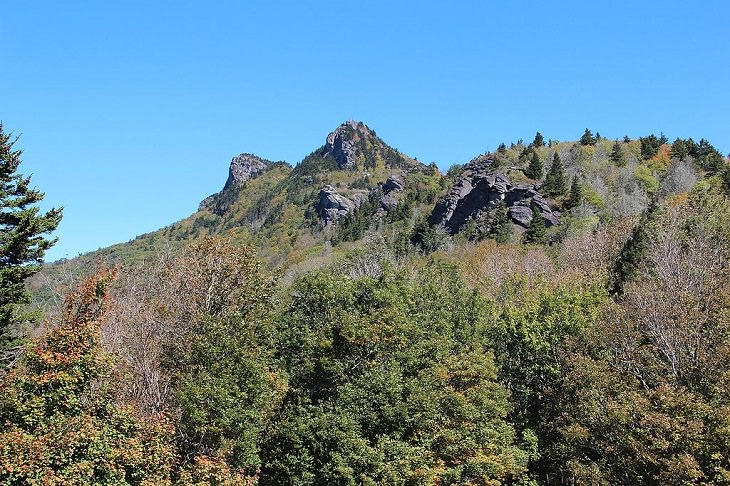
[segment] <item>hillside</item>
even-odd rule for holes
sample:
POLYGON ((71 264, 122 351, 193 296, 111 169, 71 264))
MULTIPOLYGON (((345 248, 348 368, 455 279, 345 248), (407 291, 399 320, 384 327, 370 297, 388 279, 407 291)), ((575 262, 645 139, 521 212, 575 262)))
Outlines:
POLYGON ((661 135, 609 141, 588 130, 575 142, 547 140, 538 132, 532 142, 505 143, 443 173, 387 146, 367 125, 350 121, 333 130, 319 147, 293 167, 245 153, 233 158, 223 190, 203 200, 196 214, 160 230, 74 260, 49 265, 33 279, 37 301, 51 325, 2 380, 0 399, 0 479, 14 485, 41 471, 66 479, 83 470, 110 483, 201 484, 411 484, 727 484, 730 480, 730 298, 730 164, 706 140, 677 139, 671 144, 661 135), (79 289, 63 299, 57 293, 59 285, 79 289), (113 270, 92 268, 99 261, 117 265, 113 270))
POLYGON ((242 154, 232 159, 224 189, 202 201, 198 211, 185 219, 132 240, 75 258, 74 267, 101 261, 111 264, 138 261, 152 257, 163 248, 181 248, 185 243, 207 235, 226 234, 237 242, 252 245, 269 268, 289 269, 313 261, 329 261, 340 243, 361 240, 365 234, 380 233, 393 245, 406 240, 423 245, 424 218, 432 228, 444 228, 449 235, 471 240, 500 235, 501 241, 518 241, 532 220, 532 208, 537 207, 547 226, 547 238, 553 242, 572 232, 592 229, 626 217, 637 218, 652 200, 687 192, 721 157, 707 141, 678 140, 673 143, 655 135, 618 141, 595 137, 587 129, 582 139, 574 142, 546 141, 539 132, 529 145, 521 141, 501 146, 493 153, 485 153, 442 174, 434 165, 426 166, 389 146, 362 122, 348 121, 326 136, 325 143, 293 166, 285 162, 272 162, 251 154, 242 154), (549 175, 556 154, 559 159, 558 175, 549 175), (529 168, 535 158, 541 173, 531 174, 529 168))

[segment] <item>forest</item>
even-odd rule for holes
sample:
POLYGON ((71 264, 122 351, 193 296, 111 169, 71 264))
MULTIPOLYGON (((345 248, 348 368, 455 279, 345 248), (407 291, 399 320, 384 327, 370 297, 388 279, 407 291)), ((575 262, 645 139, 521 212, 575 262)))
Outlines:
POLYGON ((208 198, 194 215, 151 234, 68 261, 42 263, 63 212, 37 209, 42 196, 19 171, 22 154, 0 124, 0 352, 0 485, 67 485, 543 485, 730 484, 730 162, 708 142, 652 135, 610 141, 588 129, 574 142, 547 141, 539 131, 531 143, 512 142, 443 173, 389 147, 363 123, 346 122, 296 166, 265 161, 257 174, 208 198), (338 153, 328 141, 339 137, 348 151, 338 153))

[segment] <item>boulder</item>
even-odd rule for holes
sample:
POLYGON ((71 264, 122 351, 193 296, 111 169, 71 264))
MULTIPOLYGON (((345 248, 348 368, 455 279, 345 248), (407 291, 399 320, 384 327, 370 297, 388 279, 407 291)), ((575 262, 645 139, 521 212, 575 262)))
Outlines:
POLYGON ((357 207, 356 203, 349 199, 339 194, 333 186, 329 185, 320 190, 318 194, 318 200, 316 204, 316 210, 325 224, 331 224, 336 222, 341 218, 345 216, 357 207))
POLYGON ((400 176, 394 175, 390 175, 384 184, 382 189, 384 194, 388 194, 392 192, 399 192, 403 190, 405 186, 403 181, 400 176))

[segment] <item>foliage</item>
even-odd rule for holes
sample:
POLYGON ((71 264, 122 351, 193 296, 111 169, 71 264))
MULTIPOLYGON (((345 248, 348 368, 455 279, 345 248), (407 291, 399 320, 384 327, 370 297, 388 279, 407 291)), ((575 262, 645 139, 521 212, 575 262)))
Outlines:
POLYGON ((579 206, 582 202, 584 198, 584 192, 583 185, 580 180, 580 179, 577 175, 574 176, 571 184, 570 191, 568 199, 565 204, 565 209, 571 209, 579 206))
POLYGON ((546 242, 546 230, 545 223, 539 208, 536 206, 532 208, 533 215, 524 235, 524 242, 527 243, 541 244, 546 242))
POLYGON ((626 166, 626 157, 624 153, 620 142, 618 140, 614 142, 609 158, 613 164, 620 168, 626 166))
POLYGON ((549 171, 545 178, 543 189, 548 195, 554 197, 564 195, 568 188, 563 166, 558 152, 556 151, 553 156, 552 163, 549 171))
POLYGON ((2 379, 0 398, 0 480, 5 484, 169 484, 169 474, 173 459, 167 422, 159 418, 143 419, 137 416, 133 408, 115 404, 111 358, 100 347, 100 324, 105 307, 105 295, 114 273, 106 271, 98 274, 87 280, 77 292, 68 297, 61 322, 44 338, 30 346, 23 362, 2 379))
POLYGON ((640 137, 639 140, 641 148, 641 155, 644 160, 648 160, 654 157, 658 154, 660 146, 662 145, 663 141, 659 138, 652 134, 645 137, 640 137))
POLYGON ((434 484, 482 484, 517 477, 523 470, 526 453, 514 445, 514 434, 504 419, 509 409, 506 392, 495 380, 497 373, 488 350, 484 348, 483 320, 484 308, 454 275, 454 268, 436 268, 414 282, 390 275, 353 280, 319 272, 304 278, 295 286, 291 305, 282 318, 283 345, 280 354, 290 375, 290 386, 282 413, 282 419, 272 431, 264 448, 265 463, 260 476, 260 484, 434 484))
POLYGON ((62 209, 52 209, 42 214, 36 204, 43 200, 44 194, 37 190, 30 188, 30 178, 17 173, 21 160, 22 152, 13 148, 16 141, 11 135, 4 132, 0 122, 0 360, 7 360, 5 353, 20 343, 15 328, 21 321, 31 317, 21 312, 21 306, 31 301, 25 287, 25 279, 39 271, 45 251, 55 243, 56 239, 49 239, 44 236, 57 228, 62 216, 62 209))
POLYGON ((192 245, 182 257, 186 267, 196 266, 194 273, 183 282, 189 299, 200 299, 197 310, 190 314, 188 327, 180 329, 180 333, 165 344, 165 358, 172 377, 171 385, 175 391, 171 404, 179 417, 177 425, 177 441, 183 467, 201 457, 218 457, 226 451, 227 462, 231 467, 253 474, 259 466, 258 443, 269 414, 285 385, 273 366, 271 352, 273 294, 275 290, 272 279, 263 273, 251 247, 235 247, 225 240, 206 238, 192 245))
POLYGON ((586 128, 583 134, 579 140, 580 145, 587 146, 595 145, 597 143, 597 139, 596 138, 588 128, 586 128))
POLYGON ((542 134, 538 131, 536 134, 534 139, 531 145, 535 147, 543 147, 545 144, 544 138, 542 134))
POLYGON ((531 153, 529 165, 524 172, 526 176, 532 179, 541 179, 543 175, 543 165, 536 151, 533 150, 531 153))
POLYGON ((410 242, 426 254, 430 254, 443 248, 449 243, 449 236, 443 227, 435 226, 431 225, 426 218, 422 218, 414 227, 410 237, 410 242))

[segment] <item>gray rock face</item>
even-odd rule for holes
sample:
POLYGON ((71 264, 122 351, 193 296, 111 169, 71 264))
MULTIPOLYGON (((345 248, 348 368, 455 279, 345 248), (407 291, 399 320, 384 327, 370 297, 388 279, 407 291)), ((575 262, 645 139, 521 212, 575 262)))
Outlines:
POLYGON ((353 134, 358 128, 357 122, 351 120, 340 126, 327 136, 326 143, 326 153, 332 155, 335 159, 340 169, 354 169, 357 161, 357 156, 355 142, 353 139, 353 134))
POLYGON ((386 181, 381 187, 382 191, 382 196, 380 199, 380 205, 381 209, 387 211, 398 205, 399 201, 395 194, 395 193, 402 192, 405 186, 401 177, 396 175, 390 175, 386 181))
POLYGON ((225 190, 233 186, 247 181, 253 178, 268 166, 270 162, 252 154, 243 153, 233 158, 230 164, 229 171, 229 176, 223 190, 225 190))
POLYGON ((339 194, 334 187, 328 185, 319 191, 316 209, 317 212, 323 220, 325 224, 331 224, 343 217, 356 208, 357 204, 351 200, 339 194))
POLYGON ((405 188, 403 180, 399 176, 395 175, 390 175, 386 181, 383 185, 383 193, 388 194, 394 191, 401 191, 405 188))
POLYGON ((513 222, 526 228, 532 220, 533 215, 532 208, 537 206, 548 227, 558 224, 560 214, 552 210, 546 200, 537 190, 535 185, 520 184, 514 187, 505 176, 494 172, 491 161, 482 158, 467 165, 463 175, 447 193, 437 203, 429 219, 430 224, 444 226, 450 234, 455 234, 469 221, 479 221, 502 201, 508 209, 508 215, 513 222))

